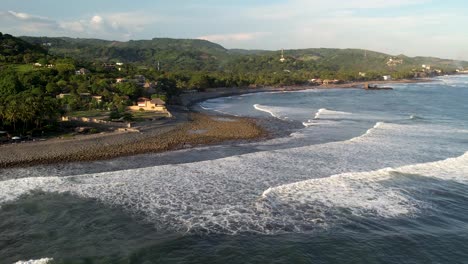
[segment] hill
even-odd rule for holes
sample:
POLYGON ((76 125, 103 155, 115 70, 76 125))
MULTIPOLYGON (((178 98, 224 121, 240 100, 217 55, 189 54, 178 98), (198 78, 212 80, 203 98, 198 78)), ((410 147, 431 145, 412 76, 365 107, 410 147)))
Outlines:
POLYGON ((47 51, 39 46, 30 43, 26 41, 8 34, 2 34, 0 31, 0 63, 29 63, 34 61, 47 55, 47 51))
POLYGON ((47 47, 51 54, 66 57, 71 57, 78 60, 105 62, 116 62, 133 63, 150 67, 154 67, 159 63, 164 70, 171 71, 215 71, 239 73, 272 72, 284 71, 333 72, 347 72, 354 74, 371 71, 385 73, 405 72, 421 69, 421 65, 425 64, 449 72, 461 67, 468 67, 468 62, 450 60, 428 57, 409 57, 402 55, 395 56, 379 52, 357 49, 329 49, 323 48, 288 50, 283 51, 287 60, 282 64, 279 60, 281 51, 226 49, 218 44, 203 40, 185 39, 155 38, 151 40, 143 40, 123 42, 94 39, 87 39, 36 37, 21 37, 28 42, 47 47))
POLYGON ((149 40, 143 40, 123 42, 94 39, 53 38, 45 37, 22 37, 22 39, 31 43, 47 46, 51 53, 58 56, 71 57, 78 60, 108 62, 114 62, 135 63, 150 66, 155 66, 159 63, 163 65, 165 69, 176 70, 206 70, 215 71, 228 54, 227 50, 221 46, 217 44, 202 40, 178 39, 161 38, 149 40))

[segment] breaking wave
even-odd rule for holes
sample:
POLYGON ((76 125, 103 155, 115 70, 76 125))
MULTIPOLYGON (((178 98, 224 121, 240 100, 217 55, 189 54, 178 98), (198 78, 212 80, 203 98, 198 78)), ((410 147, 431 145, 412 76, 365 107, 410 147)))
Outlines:
POLYGON ((51 258, 41 258, 43 259, 34 260, 22 261, 18 261, 13 264, 47 264, 53 261, 53 259, 51 258))
POLYGON ((363 138, 364 137, 371 135, 374 131, 384 126, 386 124, 383 122, 377 122, 374 126, 366 131, 363 135, 350 139, 349 141, 356 141, 363 138))
POLYGON ((283 119, 280 116, 275 113, 272 109, 265 106, 259 105, 260 104, 255 104, 254 107, 256 110, 268 113, 269 114, 273 117, 280 119, 283 119))
MULTIPOLYGON (((69 193, 86 198, 97 199, 106 204, 122 207, 131 212, 145 215, 148 221, 161 228, 182 232, 235 234, 241 232, 256 232, 266 234, 272 234, 280 232, 306 232, 320 228, 325 228, 340 222, 347 221, 351 218, 367 216, 389 218, 416 214, 426 206, 425 202, 412 196, 411 185, 406 181, 401 181, 401 174, 417 174, 423 176, 463 182, 468 181, 468 152, 459 157, 436 162, 405 166, 395 169, 390 168, 366 172, 347 172, 324 178, 312 178, 312 172, 323 169, 331 171, 327 168, 319 168, 320 164, 300 166, 302 160, 311 160, 311 156, 294 160, 289 157, 303 156, 305 148, 299 148, 281 153, 246 154, 244 158, 233 157, 190 164, 168 165, 158 167, 80 176, 28 178, 4 181, 0 186, 0 204, 13 201, 19 197, 35 190, 41 190, 46 192, 69 193), (279 183, 286 181, 282 178, 282 171, 290 174, 288 181, 303 178, 304 180, 271 188, 260 189, 270 182, 279 183), (287 157, 291 167, 275 163, 287 157), (247 161, 255 158, 251 165, 247 161)), ((331 143, 323 148, 341 150, 343 143, 331 143)), ((356 157, 355 169, 347 169, 352 171, 358 169, 360 157, 356 157)), ((323 156, 318 147, 316 155, 323 156)), ((349 157, 357 156, 350 152, 349 157)), ((414 185, 420 184, 415 180, 414 185)))
POLYGON ((326 116, 326 118, 342 117, 344 115, 351 115, 352 113, 338 111, 334 111, 323 108, 321 109, 319 109, 315 115, 314 119, 319 119, 323 117, 324 116, 326 116))
POLYGON ((389 168, 368 172, 340 174, 325 178, 308 180, 267 189, 260 198, 257 207, 262 208, 276 215, 280 215, 288 221, 295 222, 295 226, 302 226, 306 223, 327 225, 337 218, 342 221, 346 214, 351 214, 357 216, 375 216, 387 218, 391 218, 414 214, 429 206, 425 201, 415 198, 412 193, 412 189, 422 184, 416 180, 408 182, 403 175, 417 175, 421 177, 431 177, 443 180, 459 181, 457 182, 468 183, 468 151, 465 154, 459 157, 436 162, 406 166, 394 169, 389 168))

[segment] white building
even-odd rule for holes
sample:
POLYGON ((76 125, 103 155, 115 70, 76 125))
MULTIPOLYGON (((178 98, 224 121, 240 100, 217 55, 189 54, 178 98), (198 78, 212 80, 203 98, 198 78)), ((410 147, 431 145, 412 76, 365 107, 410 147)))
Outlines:
POLYGON ((389 75, 384 75, 383 78, 384 81, 388 81, 392 80, 392 77, 389 75))

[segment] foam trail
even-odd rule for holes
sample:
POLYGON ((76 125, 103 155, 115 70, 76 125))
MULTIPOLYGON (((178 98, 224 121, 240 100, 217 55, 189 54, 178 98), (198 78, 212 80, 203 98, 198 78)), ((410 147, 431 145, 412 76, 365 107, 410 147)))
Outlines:
POLYGON ((323 108, 321 109, 319 109, 315 115, 314 119, 319 119, 324 115, 334 116, 339 115, 349 115, 353 114, 348 112, 334 111, 323 108))
POLYGON ((237 117, 240 115, 236 115, 231 113, 225 112, 221 110, 213 108, 208 107, 202 103, 200 104, 198 104, 201 108, 208 111, 212 111, 220 113, 224 115, 237 116, 237 117))
POLYGON ((425 118, 415 115, 410 115, 410 120, 421 120, 425 118))
POLYGON ((34 260, 22 261, 18 261, 13 264, 45 264, 49 263, 54 260, 51 258, 41 258, 43 259, 34 260))
POLYGON ((255 104, 254 107, 256 110, 268 113, 269 114, 273 117, 280 119, 282 119, 279 115, 275 114, 272 110, 268 109, 267 108, 267 107, 257 104, 255 104))

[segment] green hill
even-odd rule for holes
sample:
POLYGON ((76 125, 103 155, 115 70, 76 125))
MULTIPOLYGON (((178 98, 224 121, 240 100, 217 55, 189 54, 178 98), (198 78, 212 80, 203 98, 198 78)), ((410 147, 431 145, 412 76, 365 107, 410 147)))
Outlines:
POLYGON ((34 61, 47 55, 47 51, 39 46, 30 43, 26 41, 8 34, 2 34, 0 31, 0 63, 30 63, 34 61))
POLYGON ((155 65, 159 62, 167 69, 172 70, 208 70, 215 71, 228 54, 227 50, 221 46, 217 44, 202 40, 176 39, 161 38, 157 39, 132 41, 124 42, 93 39, 55 38, 43 37, 22 37, 22 39, 31 43, 48 46, 51 53, 55 55, 66 57, 71 57, 78 60, 108 62, 113 62, 136 63, 148 66, 155 65))
POLYGON ((283 63, 279 61, 281 55, 281 51, 226 49, 220 45, 204 40, 156 38, 149 40, 143 40, 123 42, 94 39, 55 38, 43 37, 22 37, 22 39, 31 43, 48 47, 50 54, 66 57, 71 57, 78 60, 104 62, 117 62, 132 63, 153 67, 159 62, 163 69, 169 71, 213 71, 243 73, 290 71, 301 71, 324 72, 324 71, 357 73, 373 71, 382 73, 386 72, 391 73, 409 71, 413 69, 420 69, 422 64, 430 65, 434 68, 441 69, 445 71, 452 71, 460 67, 468 67, 468 62, 441 59, 429 57, 409 57, 402 55, 395 56, 378 52, 355 49, 328 49, 324 48, 312 49, 284 50, 286 59, 283 63))

